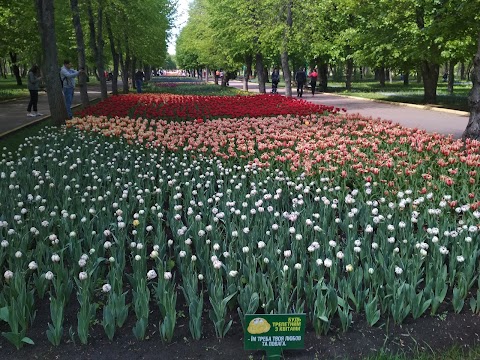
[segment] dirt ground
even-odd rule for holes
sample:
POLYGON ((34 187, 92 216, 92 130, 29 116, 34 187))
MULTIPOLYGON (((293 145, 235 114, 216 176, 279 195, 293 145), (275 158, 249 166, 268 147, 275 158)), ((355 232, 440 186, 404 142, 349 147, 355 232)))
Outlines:
MULTIPOLYGON (((66 312, 64 327, 64 337, 61 345, 57 347, 51 345, 45 334, 50 317, 48 300, 44 299, 39 305, 37 315, 28 335, 35 343, 18 350, 3 337, 0 337, 0 359, 5 360, 45 359, 91 360, 178 359, 263 359, 266 353, 260 351, 252 352, 243 350, 243 330, 236 312, 231 314, 234 322, 226 337, 221 340, 216 340, 213 325, 205 312, 203 328, 203 338, 197 342, 191 339, 188 327, 188 319, 183 316, 178 319, 173 341, 168 344, 162 343, 155 324, 158 324, 158 313, 154 310, 150 315, 147 337, 144 341, 136 340, 131 330, 135 321, 135 315, 131 312, 123 328, 117 330, 113 341, 108 341, 100 322, 92 325, 88 345, 81 345, 77 336, 71 334, 76 332, 76 303, 73 298, 66 312)), ((339 324, 333 321, 333 328, 327 336, 316 336, 312 327, 307 326, 304 350, 288 351, 284 353, 284 359, 360 359, 383 351, 393 354, 402 353, 411 354, 417 351, 437 352, 455 345, 465 347, 480 344, 480 316, 474 315, 465 307, 463 313, 455 314, 444 308, 435 316, 428 315, 416 320, 408 318, 402 326, 394 326, 393 322, 382 318, 375 327, 370 327, 362 316, 354 316, 353 326, 345 333, 341 333, 339 324)), ((6 323, 0 323, 0 331, 7 331, 6 323)), ((182 314, 188 314, 188 310, 184 304, 182 314)), ((101 319, 100 311, 96 319, 101 319)))

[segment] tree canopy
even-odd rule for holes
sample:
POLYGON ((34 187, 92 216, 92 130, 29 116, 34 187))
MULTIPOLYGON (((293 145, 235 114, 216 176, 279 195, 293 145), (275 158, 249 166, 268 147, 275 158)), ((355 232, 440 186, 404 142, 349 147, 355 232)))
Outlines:
MULTIPOLYGON (((416 72, 423 79, 425 103, 436 103, 436 92, 441 68, 447 64, 449 70, 459 63, 474 64, 473 59, 477 49, 480 2, 468 0, 394 0, 201 0, 193 0, 189 14, 189 21, 177 40, 177 59, 180 66, 185 68, 207 66, 211 68, 249 66, 247 59, 261 59, 268 68, 282 62, 285 79, 290 79, 290 71, 300 66, 318 67, 321 86, 326 89, 326 80, 329 70, 339 74, 346 81, 346 88, 350 86, 354 67, 368 67, 375 70, 381 83, 385 81, 386 71, 403 74, 407 82, 409 72, 416 72)), ((262 74, 257 65, 260 89, 262 89, 262 74)), ((449 77, 453 89, 453 73, 449 77)))

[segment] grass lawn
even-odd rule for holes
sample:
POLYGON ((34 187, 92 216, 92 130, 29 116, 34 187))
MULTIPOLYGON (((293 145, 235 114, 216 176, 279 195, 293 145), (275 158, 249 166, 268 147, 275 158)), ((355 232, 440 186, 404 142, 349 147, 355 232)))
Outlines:
POLYGON ((246 93, 232 87, 223 87, 212 84, 208 84, 196 78, 173 76, 162 76, 158 77, 153 77, 145 86, 145 91, 155 93, 165 93, 181 95, 202 95, 207 96, 211 95, 230 96, 246 93))
POLYGON ((23 86, 18 86, 14 77, 9 77, 6 79, 0 77, 0 101, 12 99, 20 97, 28 96, 29 94, 27 87, 27 82, 26 77, 22 79, 23 86))
MULTIPOLYGON (((381 87, 378 81, 370 81, 356 82, 352 83, 352 90, 347 91, 344 82, 328 82, 328 92, 379 100, 417 104, 423 104, 423 100, 424 92, 422 83, 418 83, 414 80, 407 86, 403 85, 403 81, 395 81, 391 83, 386 82, 385 87, 381 87)), ((437 89, 437 106, 458 110, 469 111, 468 104, 468 96, 471 86, 471 82, 460 82, 455 84, 454 89, 454 94, 450 95, 447 91, 447 84, 439 81, 437 89)))
MULTIPOLYGON (((417 83, 414 78, 408 86, 403 85, 403 81, 394 81, 391 83, 387 82, 384 88, 380 86, 379 82, 370 79, 363 81, 357 81, 352 83, 352 90, 347 91, 345 87, 345 82, 339 82, 329 81, 327 92, 350 96, 379 100, 397 102, 416 104, 424 104, 423 100, 424 92, 422 83, 417 83)), ((437 89, 437 102, 436 106, 451 109, 465 111, 469 111, 468 98, 469 93, 472 87, 471 82, 466 81, 460 82, 456 82, 454 88, 454 94, 450 95, 447 91, 447 83, 439 81, 437 89)), ((266 83, 268 93, 271 89, 271 83, 266 83)), ((285 87, 284 81, 280 81, 279 88, 285 87)), ((296 85, 292 83, 292 90, 295 91, 296 85)), ((256 78, 249 81, 256 84, 256 78)))
POLYGON ((21 144, 25 143, 25 139, 31 137, 38 135, 39 131, 47 126, 53 126, 53 122, 51 118, 49 118, 38 123, 24 128, 20 130, 6 135, 0 138, 1 147, 0 148, 0 154, 5 154, 9 152, 14 152, 18 149, 21 144))
POLYGON ((440 353, 438 352, 421 352, 414 356, 410 355, 396 355, 380 354, 375 356, 369 357, 365 360, 456 360, 460 359, 465 360, 475 360, 480 359, 480 347, 478 346, 466 350, 456 346, 440 353))

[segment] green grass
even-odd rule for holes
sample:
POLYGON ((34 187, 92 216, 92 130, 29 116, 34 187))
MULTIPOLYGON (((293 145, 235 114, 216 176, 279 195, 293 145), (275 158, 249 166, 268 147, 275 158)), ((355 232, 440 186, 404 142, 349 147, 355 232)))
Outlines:
POLYGON ((6 135, 0 138, 0 144, 1 142, 0 150, 0 154, 5 154, 9 152, 15 152, 19 147, 19 145, 24 143, 26 138, 38 135, 39 131, 43 128, 47 126, 53 126, 52 118, 48 118, 38 123, 30 125, 26 127, 12 133, 6 135))
POLYGON ((150 84, 146 84, 144 92, 159 93, 165 93, 183 95, 197 95, 210 96, 214 95, 223 96, 232 96, 242 94, 248 94, 241 90, 231 87, 223 87, 218 85, 210 84, 199 83, 195 84, 189 83, 185 83, 173 84, 173 83, 162 85, 161 83, 155 86, 155 82, 150 84))
MULTIPOLYGON (((371 81, 353 82, 351 91, 347 91, 345 87, 345 83, 335 82, 329 82, 327 92, 378 100, 409 103, 416 104, 424 104, 423 99, 424 93, 423 84, 412 80, 408 86, 403 85, 403 81, 395 81, 391 83, 386 82, 385 87, 381 87, 378 81, 371 81)), ((443 82, 439 82, 437 89, 437 106, 456 110, 469 111, 468 100, 468 95, 471 88, 471 83, 467 82, 463 82, 455 84, 454 89, 454 94, 450 95, 447 91, 447 84, 443 82)))
POLYGON ((22 78, 23 86, 18 86, 14 77, 10 77, 6 78, 8 79, 0 78, 0 101, 9 100, 20 97, 25 97, 29 95, 29 93, 26 84, 26 78, 22 78))
POLYGON ((150 81, 153 83, 191 83, 202 83, 203 81, 199 79, 193 77, 177 76, 161 76, 157 77, 152 77, 150 81))
POLYGON ((373 356, 368 357, 364 360, 461 360, 476 360, 480 359, 480 346, 474 346, 470 348, 465 349, 455 346, 445 351, 439 352, 430 351, 432 352, 419 352, 415 354, 391 355, 383 353, 373 356))
MULTIPOLYGON (((355 96, 363 98, 378 100, 416 104, 424 104, 423 100, 424 94, 423 84, 418 82, 412 77, 408 86, 403 85, 403 81, 396 80, 391 83, 386 82, 385 87, 381 87, 379 82, 370 79, 366 80, 353 82, 351 91, 347 91, 345 87, 345 82, 337 82, 329 80, 328 85, 327 93, 335 93, 350 96, 355 96)), ((468 96, 472 86, 471 82, 466 81, 455 83, 453 96, 447 93, 447 83, 440 81, 437 88, 437 102, 436 106, 451 109, 465 111, 469 111, 468 96)), ((279 88, 285 87, 285 84, 282 80, 279 84, 279 88)), ((271 84, 266 83, 267 93, 271 88, 271 84)), ((255 78, 248 81, 252 83, 257 83, 255 78)), ((296 85, 292 83, 292 89, 296 90, 296 85)))

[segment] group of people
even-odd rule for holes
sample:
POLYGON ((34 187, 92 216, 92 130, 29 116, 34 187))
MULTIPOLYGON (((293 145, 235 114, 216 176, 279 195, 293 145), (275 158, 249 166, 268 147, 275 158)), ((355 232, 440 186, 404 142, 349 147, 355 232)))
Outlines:
MULTIPOLYGON (((297 84, 297 97, 303 97, 303 90, 305 85, 307 81, 307 74, 304 68, 299 68, 295 75, 295 81, 297 84)), ((280 76, 278 68, 274 68, 271 76, 272 84, 272 93, 277 93, 278 85, 280 78, 280 76)), ((316 95, 315 94, 316 86, 318 74, 314 67, 308 75, 310 82, 312 96, 316 95)))
MULTIPOLYGON (((86 71, 83 69, 77 70, 73 69, 70 60, 66 59, 60 71, 60 77, 68 118, 71 119, 73 115, 71 110, 75 86, 75 78, 86 71)), ((35 64, 28 72, 27 86, 30 94, 30 99, 27 108, 27 117, 31 117, 42 116, 43 114, 38 111, 38 96, 42 77, 41 76, 39 67, 35 64)), ((143 71, 139 69, 134 76, 135 86, 136 84, 137 93, 142 93, 142 87, 145 76, 143 71)))
MULTIPOLYGON (((82 69, 78 71, 71 68, 71 63, 69 60, 65 60, 60 72, 60 77, 67 113, 69 119, 73 117, 71 109, 75 85, 75 79, 79 74, 85 71, 82 69)), ((35 64, 28 72, 27 81, 27 85, 30 95, 30 99, 27 108, 27 117, 31 117, 42 116, 43 114, 38 111, 38 94, 40 89, 40 85, 42 77, 40 75, 40 68, 35 64)))
MULTIPOLYGON (((298 68, 300 69, 296 72, 295 79, 295 80, 297 84, 297 97, 303 97, 303 90, 305 85, 307 81, 307 76, 306 72, 304 68, 298 68)), ((318 75, 316 68, 312 69, 308 76, 310 79, 310 83, 312 96, 316 95, 315 94, 316 86, 318 75)))

